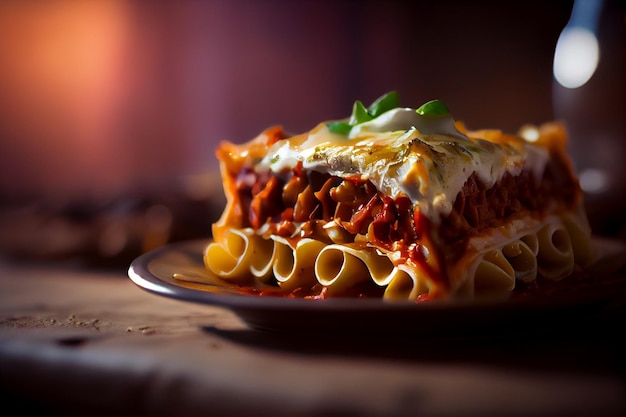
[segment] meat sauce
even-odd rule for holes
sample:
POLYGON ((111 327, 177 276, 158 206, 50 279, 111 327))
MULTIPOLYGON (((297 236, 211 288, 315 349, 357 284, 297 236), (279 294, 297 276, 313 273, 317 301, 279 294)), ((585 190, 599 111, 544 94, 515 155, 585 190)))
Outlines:
MULTIPOLYGON (((442 268, 437 261, 453 262, 463 254, 469 239, 487 228, 502 226, 511 216, 530 211, 541 214, 556 199, 567 205, 573 204, 577 197, 575 180, 571 177, 558 176, 559 167, 549 165, 541 181, 537 182, 530 172, 524 171, 517 177, 507 173, 492 187, 487 189, 475 174, 471 175, 457 196, 452 212, 443 218, 437 230, 432 230, 430 222, 421 215, 418 207, 405 195, 394 199, 380 194, 372 183, 355 176, 344 178, 316 172, 305 172, 300 164, 287 176, 277 176, 271 172, 257 173, 248 169, 242 170, 235 181, 240 209, 249 223, 243 226, 257 229, 267 224, 270 233, 289 238, 299 228, 301 237, 311 237, 329 243, 333 242, 321 226, 334 220, 343 231, 347 242, 354 242, 356 235, 364 235, 368 241, 384 249, 399 252, 401 261, 410 260, 428 270, 431 276, 442 280, 442 268), (431 254, 428 262, 421 247, 428 240, 439 243, 428 248, 439 248, 439 253, 431 254)), ((299 298, 325 298, 325 289, 321 286, 287 293, 278 288, 244 289, 249 294, 281 296, 299 298)), ((372 283, 351 289, 350 297, 381 297, 383 289, 372 283)))

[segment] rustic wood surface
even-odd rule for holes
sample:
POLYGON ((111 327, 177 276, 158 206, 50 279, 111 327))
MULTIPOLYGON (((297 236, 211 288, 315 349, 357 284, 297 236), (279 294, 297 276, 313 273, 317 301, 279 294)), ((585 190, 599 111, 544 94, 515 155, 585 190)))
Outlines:
POLYGON ((250 329, 231 312, 217 307, 182 302, 150 294, 134 285, 122 270, 101 271, 69 265, 22 264, 6 261, 0 263, 0 393, 2 401, 26 411, 45 412, 50 415, 270 415, 274 416, 483 415, 597 416, 626 414, 626 363, 624 359, 623 314, 604 326, 582 326, 577 332, 497 335, 468 338, 414 336, 383 339, 373 337, 273 334, 250 329))

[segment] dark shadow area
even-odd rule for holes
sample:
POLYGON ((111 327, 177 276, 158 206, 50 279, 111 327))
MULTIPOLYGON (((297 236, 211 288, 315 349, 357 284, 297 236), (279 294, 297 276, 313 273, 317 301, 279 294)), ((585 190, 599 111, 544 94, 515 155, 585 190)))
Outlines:
MULTIPOLYGON (((226 330, 213 327, 203 327, 204 331, 241 345, 299 355, 335 356, 360 359, 365 358, 403 362, 446 364, 471 364, 532 372, 555 371, 582 373, 603 373, 617 375, 626 379, 626 359, 624 355, 626 344, 622 336, 623 326, 626 321, 626 308, 622 306, 585 319, 578 319, 557 323, 547 320, 543 322, 541 317, 532 317, 525 328, 508 326, 504 322, 496 327, 469 323, 467 330, 460 327, 455 330, 439 331, 431 329, 423 332, 407 329, 405 335, 401 332, 352 331, 348 328, 344 331, 314 332, 300 331, 226 330)), ((419 327, 420 323, 415 321, 414 326, 419 327)))
POLYGON ((396 361, 412 361, 421 363, 456 364, 462 363, 532 372, 555 371, 578 373, 602 373, 616 375, 626 379, 626 360, 623 353, 626 345, 621 336, 621 326, 616 323, 594 327, 592 323, 582 324, 578 330, 540 329, 531 333, 517 333, 513 331, 495 331, 490 334, 459 336, 431 336, 427 334, 403 336, 357 334, 348 332, 341 334, 318 334, 270 332, 257 330, 225 330, 206 326, 203 330, 242 345, 293 354, 346 357, 359 359, 366 358, 396 361))

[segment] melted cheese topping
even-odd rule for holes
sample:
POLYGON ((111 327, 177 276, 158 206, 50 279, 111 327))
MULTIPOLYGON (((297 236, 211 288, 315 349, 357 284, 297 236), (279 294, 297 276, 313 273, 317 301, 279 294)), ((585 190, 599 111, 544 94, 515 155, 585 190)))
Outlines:
POLYGON ((277 174, 286 173, 301 162, 304 169, 317 171, 340 177, 352 177, 357 175, 363 180, 369 180, 383 193, 393 198, 403 195, 408 196, 414 204, 419 205, 422 213, 434 222, 451 211, 456 197, 469 177, 475 173, 487 187, 494 185, 507 172, 517 176, 523 169, 530 170, 537 179, 541 177, 549 157, 548 150, 544 147, 532 144, 522 138, 502 134, 497 131, 483 131, 479 136, 461 133, 456 127, 454 119, 450 116, 419 115, 413 108, 395 108, 368 122, 355 125, 347 136, 331 132, 325 123, 321 123, 309 132, 279 141, 272 145, 267 154, 257 166, 258 170, 270 169, 277 174))

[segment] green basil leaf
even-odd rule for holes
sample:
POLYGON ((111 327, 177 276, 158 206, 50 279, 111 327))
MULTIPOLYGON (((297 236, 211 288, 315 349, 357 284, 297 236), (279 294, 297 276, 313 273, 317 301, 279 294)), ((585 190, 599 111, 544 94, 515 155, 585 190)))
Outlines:
POLYGON ((366 122, 372 120, 373 118, 368 112, 368 111, 360 100, 356 100, 353 107, 352 115, 350 119, 350 125, 354 125, 366 122))
POLYGON ((352 127, 349 123, 343 122, 329 122, 331 123, 327 123, 327 127, 332 133, 344 135, 348 135, 352 128, 352 127))
POLYGON ((375 118, 388 111, 399 106, 399 96, 397 91, 390 91, 377 99, 372 103, 368 109, 368 113, 374 118, 375 118))
POLYGON ((419 107, 416 111, 419 114, 423 116, 441 116, 445 115, 450 114, 450 112, 446 105, 440 100, 432 100, 419 107))

